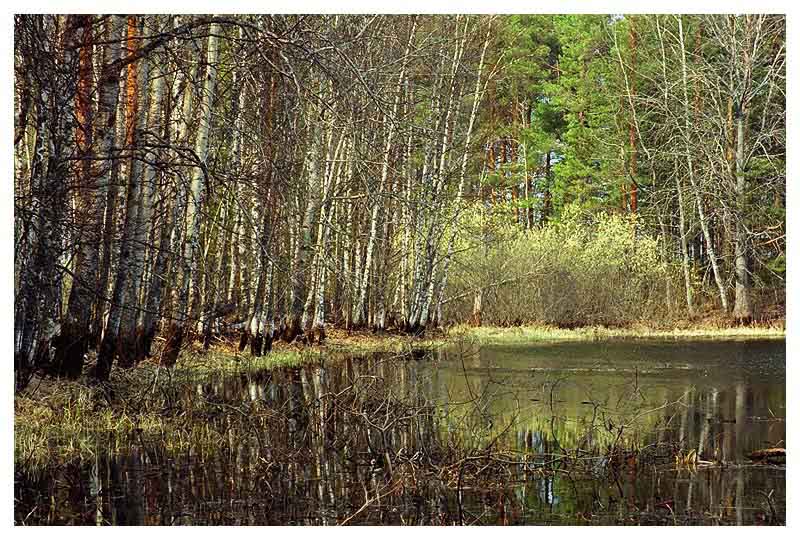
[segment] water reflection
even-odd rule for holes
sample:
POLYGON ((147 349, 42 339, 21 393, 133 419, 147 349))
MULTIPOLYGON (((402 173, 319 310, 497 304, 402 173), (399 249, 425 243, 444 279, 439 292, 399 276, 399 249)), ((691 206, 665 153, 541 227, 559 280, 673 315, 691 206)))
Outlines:
POLYGON ((98 452, 90 462, 56 464, 44 470, 16 470, 15 520, 27 524, 255 525, 260 524, 575 524, 749 524, 783 522, 785 514, 785 466, 752 465, 744 456, 754 449, 785 444, 785 354, 783 342, 709 343, 638 343, 452 350, 421 357, 382 355, 293 369, 233 376, 209 376, 180 388, 176 399, 185 414, 204 419, 220 439, 212 449, 199 444, 180 451, 170 450, 167 440, 128 440, 124 452, 111 453, 102 434, 97 437, 98 452), (675 466, 675 454, 692 451, 714 466, 675 466), (471 467, 471 455, 496 452, 494 459, 471 467), (626 451, 608 453, 613 446, 626 451))

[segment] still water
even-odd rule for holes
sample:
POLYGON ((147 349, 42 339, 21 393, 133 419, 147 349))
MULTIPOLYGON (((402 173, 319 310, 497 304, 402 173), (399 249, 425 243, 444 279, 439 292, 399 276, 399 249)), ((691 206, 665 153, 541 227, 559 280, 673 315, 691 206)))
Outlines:
POLYGON ((439 524, 667 524, 782 524, 785 520, 785 464, 754 464, 746 455, 757 449, 785 446, 785 341, 636 341, 477 347, 468 343, 437 351, 340 359, 296 369, 232 375, 207 375, 182 384, 170 396, 164 412, 206 423, 220 438, 215 444, 170 444, 170 433, 159 437, 133 437, 121 444, 97 433, 95 458, 27 471, 17 466, 15 482, 15 521, 27 524, 234 525, 439 524))

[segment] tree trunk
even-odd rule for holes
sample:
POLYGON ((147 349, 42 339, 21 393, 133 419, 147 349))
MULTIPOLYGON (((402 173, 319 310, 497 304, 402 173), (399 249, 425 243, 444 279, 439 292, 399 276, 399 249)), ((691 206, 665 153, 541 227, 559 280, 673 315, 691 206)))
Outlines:
POLYGON ((636 135, 635 110, 633 106, 633 100, 636 94, 635 78, 637 43, 637 38, 633 18, 631 15, 629 30, 629 44, 631 60, 632 73, 631 71, 629 98, 631 102, 631 118, 629 122, 629 146, 630 150, 629 159, 630 191, 630 212, 635 214, 638 210, 638 183, 637 179, 638 173, 638 161, 636 135))
MULTIPOLYGON (((142 314, 141 327, 137 329, 136 350, 136 362, 149 354, 159 320, 164 286, 166 281, 170 250, 170 237, 176 217, 175 206, 168 213, 166 197, 162 195, 162 207, 163 219, 158 237, 158 246, 153 246, 150 253, 155 252, 149 286, 146 291, 144 303, 145 308, 142 314)), ((148 129, 157 131, 165 140, 169 140, 169 122, 164 112, 167 98, 164 79, 166 75, 162 67, 156 67, 154 83, 148 115, 148 129)), ((151 164, 145 166, 145 191, 144 205, 138 236, 139 241, 144 240, 147 231, 151 228, 152 206, 157 194, 159 183, 159 170, 151 164)), ((143 270, 144 263, 143 257, 146 247, 143 242, 139 246, 138 263, 143 270)), ((151 157, 155 163, 161 160, 162 152, 155 148, 151 157)), ((161 16, 154 16, 153 24, 155 28, 160 29, 163 20, 161 16)), ((166 62, 167 58, 161 57, 160 62, 166 62)))
MULTIPOLYGON (((184 260, 184 237, 188 203, 188 196, 191 168, 182 167, 177 171, 176 192, 173 213, 174 226, 170 238, 170 249, 172 261, 169 272, 168 282, 172 284, 170 299, 164 312, 164 317, 170 320, 175 318, 181 292, 181 285, 185 269, 184 260)), ((190 147, 192 140, 190 125, 195 109, 195 90, 193 82, 197 80, 201 62, 194 62, 189 74, 185 74, 183 70, 179 70, 175 82, 175 86, 180 92, 180 110, 173 120, 171 116, 169 121, 174 134, 175 145, 179 147, 190 147)), ((190 40, 185 49, 184 54, 189 60, 202 54, 196 40, 190 40)), ((182 17, 177 15, 173 21, 174 26, 179 26, 182 17)), ((176 152, 174 159, 180 159, 176 152)), ((174 329, 171 322, 169 329, 174 329)))
POLYGON ((318 165, 321 140, 321 128, 319 119, 315 119, 311 128, 311 136, 310 147, 305 160, 308 172, 308 198, 298 239, 297 252, 292 270, 292 295, 289 312, 288 330, 285 338, 287 342, 291 342, 304 334, 302 319, 306 294, 306 279, 309 272, 309 259, 313 245, 313 227, 321 200, 322 180, 318 165))
POLYGON ((737 133, 736 160, 736 197, 735 250, 735 276, 736 280, 733 316, 735 320, 741 323, 749 323, 752 319, 753 314, 749 296, 749 274, 747 260, 747 233, 744 221, 745 212, 746 182, 745 174, 744 139, 745 134, 744 125, 744 116, 741 111, 736 119, 737 133))
POLYGON ((199 296, 199 260, 201 252, 199 240, 200 219, 206 196, 206 184, 208 149, 212 107, 216 85, 220 24, 212 23, 209 30, 206 73, 201 108, 201 117, 195 147, 195 153, 200 162, 198 166, 194 168, 191 183, 191 193, 188 200, 186 236, 181 256, 183 264, 183 274, 179 287, 179 295, 175 311, 175 319, 168 334, 162 357, 162 363, 167 366, 173 366, 177 360, 185 336, 189 315, 189 301, 190 285, 194 288, 195 297, 199 296))
MULTIPOLYGON (((131 343, 122 343, 121 338, 128 337, 124 332, 130 330, 121 328, 126 309, 133 309, 137 302, 129 297, 131 290, 132 268, 135 231, 141 196, 140 166, 135 164, 137 160, 131 159, 127 192, 126 208, 121 241, 118 271, 115 279, 108 319, 99 351, 94 377, 102 381, 108 380, 114 359, 118 352, 128 354, 131 343)), ((147 83, 150 62, 145 58, 141 58, 141 72, 136 63, 129 64, 126 82, 126 132, 127 146, 132 149, 136 141, 136 131, 141 128, 140 94, 146 94, 146 88, 140 88, 147 83)), ((141 24, 136 16, 128 16, 128 50, 134 55, 139 43, 139 29, 141 24)), ((133 315, 128 314, 128 320, 133 315)))
MULTIPOLYGON (((389 169, 389 160, 396 128, 396 124, 409 53, 416 31, 416 18, 413 18, 404 56, 404 59, 396 85, 395 97, 393 105, 391 118, 384 117, 384 121, 388 124, 387 133, 383 150, 380 186, 378 192, 382 194, 387 185, 389 169)), ((373 261, 373 253, 376 240, 378 223, 378 212, 381 205, 377 199, 373 204, 370 222, 370 233, 366 251, 366 257, 362 275, 358 281, 357 301, 353 315, 353 324, 357 327, 363 323, 364 310, 368 283, 373 261)))
POLYGON ((546 223, 548 220, 552 211, 551 171, 551 158, 552 150, 548 149, 545 156, 545 173, 544 182, 545 184, 543 198, 543 203, 541 219, 541 223, 546 223))
MULTIPOLYGON (((76 110, 77 120, 76 143, 79 160, 78 173, 80 180, 77 214, 85 228, 80 232, 81 236, 75 260, 75 267, 66 316, 62 324, 60 336, 56 341, 55 362, 58 372, 71 378, 76 378, 81 375, 85 355, 92 344, 96 342, 96 329, 91 329, 92 311, 97 293, 97 276, 100 240, 99 234, 102 230, 104 197, 97 185, 93 167, 94 152, 93 145, 94 113, 92 105, 93 81, 93 16, 82 16, 78 18, 83 29, 79 60, 78 88, 76 98, 76 110)), ((118 78, 109 83, 103 82, 100 87, 98 119, 102 127, 108 113, 115 114, 118 89, 118 78)), ((109 131, 113 133, 113 123, 109 131)), ((99 132, 101 138, 105 133, 99 132)))
MULTIPOLYGON (((95 345, 99 349, 106 320, 105 316, 108 303, 109 287, 111 276, 112 261, 117 250, 113 243, 117 225, 121 169, 124 161, 118 157, 119 146, 125 139, 125 112, 126 104, 125 99, 119 100, 119 88, 127 88, 126 77, 117 73, 119 79, 117 83, 117 106, 113 123, 106 134, 110 139, 107 143, 108 158, 108 167, 105 171, 104 175, 108 180, 102 184, 105 188, 105 208, 103 222, 102 256, 100 263, 98 282, 98 290, 101 294, 95 314, 95 325, 98 330, 95 345)), ((123 31, 128 26, 125 17, 117 17, 121 20, 118 23, 123 31)))
POLYGON ((702 195, 695 176, 693 160, 690 144, 691 122, 688 93, 688 82, 687 67, 682 18, 678 16, 680 46, 681 50, 681 62, 684 102, 684 111, 685 131, 684 138, 689 180, 694 194, 700 223, 712 269, 719 293, 723 311, 728 312, 728 304, 726 290, 721 275, 706 217, 702 195))
MULTIPOLYGON (((453 222, 457 224, 460 212, 459 206, 463 198, 466 182, 466 174, 473 130, 482 96, 481 90, 481 80, 486 53, 490 38, 490 31, 487 31, 479 63, 474 91, 472 108, 466 134, 464 153, 462 159, 459 185, 455 203, 456 212, 453 222)), ((443 265, 442 273, 436 303, 440 323, 442 308, 447 281, 449 266, 453 253, 457 230, 456 226, 451 233, 446 254, 443 265)))
MULTIPOLYGON (((58 45, 57 70, 41 83, 35 94, 36 117, 34 150, 30 170, 30 180, 33 206, 36 210, 35 229, 27 238, 33 256, 20 271, 20 290, 15 303, 15 348, 14 353, 15 389, 20 390, 28 384, 32 368, 48 360, 51 341, 59 332, 57 308, 61 291, 61 273, 58 268, 64 231, 61 224, 67 205, 66 193, 68 169, 68 148, 74 135, 75 102, 73 92, 77 82, 77 51, 82 40, 80 16, 64 16, 65 26, 58 45)), ((36 29, 44 35, 54 35, 54 17, 30 18, 28 24, 42 26, 36 29)), ((34 59, 32 69, 39 69, 45 51, 39 51, 40 56, 34 59)))

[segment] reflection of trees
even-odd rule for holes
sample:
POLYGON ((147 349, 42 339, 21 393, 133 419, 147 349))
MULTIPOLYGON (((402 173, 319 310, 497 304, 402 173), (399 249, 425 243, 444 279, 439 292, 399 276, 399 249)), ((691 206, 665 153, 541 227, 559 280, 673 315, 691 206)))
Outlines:
POLYGON ((673 461, 652 449, 677 441, 710 457, 720 443, 724 460, 740 452, 746 436, 754 440, 775 428, 749 421, 755 410, 769 405, 748 398, 747 382, 728 388, 655 387, 617 375, 595 374, 591 384, 579 376, 563 378, 536 373, 523 380, 518 373, 492 373, 482 365, 460 370, 451 362, 433 370, 429 360, 387 354, 364 361, 349 359, 342 363, 204 379, 185 386, 177 400, 195 423, 203 422, 212 440, 200 439, 184 450, 171 450, 167 440, 130 440, 130 450, 111 456, 98 455, 67 482, 64 466, 43 472, 38 482, 26 477, 18 489, 17 520, 52 497, 58 510, 48 515, 36 514, 39 522, 184 524, 385 523, 523 522, 527 520, 570 521, 579 513, 612 522, 646 511, 652 520, 688 519, 702 510, 720 520, 749 521, 745 491, 771 485, 768 478, 738 470, 674 471, 673 461), (725 507, 733 505, 736 511, 726 517, 725 507), (77 486, 71 493, 62 486, 77 486))

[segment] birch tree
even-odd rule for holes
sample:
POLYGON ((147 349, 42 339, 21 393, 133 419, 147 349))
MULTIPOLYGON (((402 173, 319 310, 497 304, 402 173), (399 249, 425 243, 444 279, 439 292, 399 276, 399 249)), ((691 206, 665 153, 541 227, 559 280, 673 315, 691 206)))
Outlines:
POLYGON ((209 29, 205 78, 200 109, 200 122, 194 151, 199 165, 193 171, 187 209, 187 227, 181 257, 183 270, 175 312, 176 320, 171 326, 161 361, 166 365, 174 365, 179 354, 189 323, 189 304, 190 286, 195 296, 199 295, 199 274, 198 270, 200 251, 199 239, 200 217, 204 207, 208 169, 207 164, 212 108, 217 74, 217 63, 219 52, 219 42, 220 24, 212 23, 209 29))

